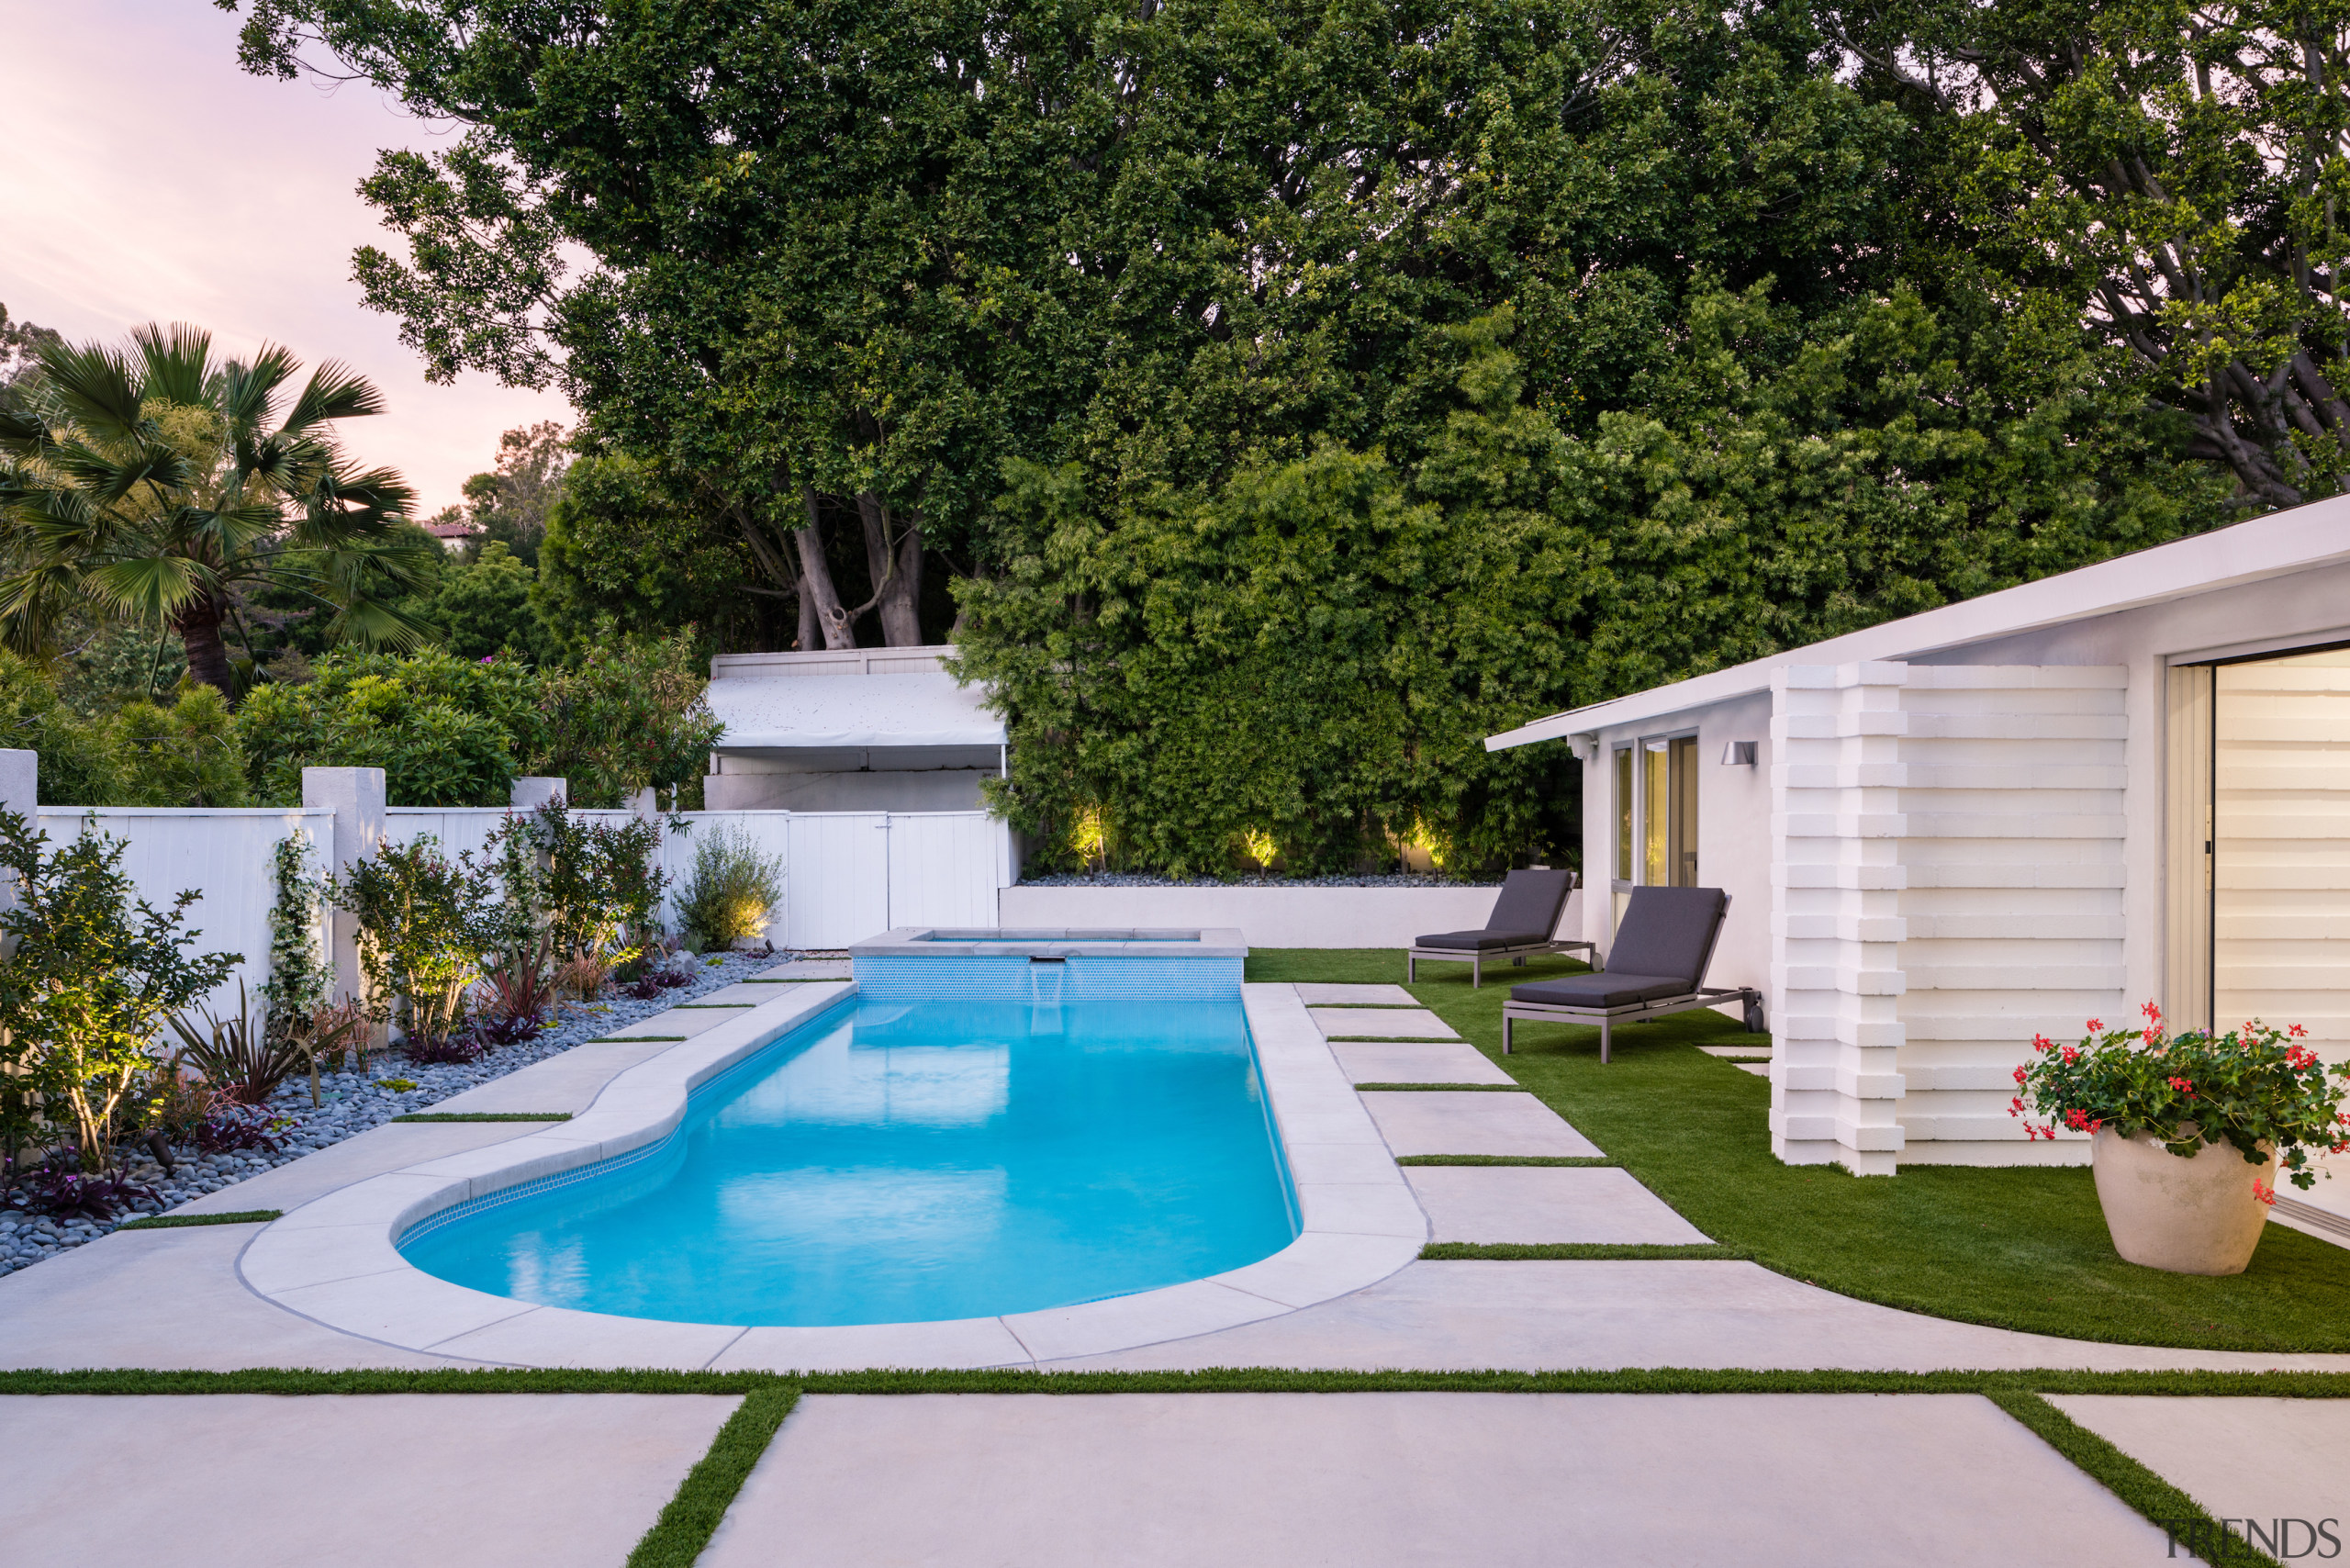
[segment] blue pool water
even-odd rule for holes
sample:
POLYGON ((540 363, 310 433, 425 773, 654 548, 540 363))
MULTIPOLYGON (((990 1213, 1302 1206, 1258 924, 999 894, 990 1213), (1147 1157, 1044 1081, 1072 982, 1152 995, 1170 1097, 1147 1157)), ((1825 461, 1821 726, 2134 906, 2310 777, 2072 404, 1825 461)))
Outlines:
POLYGON ((1278 1252, 1298 1234, 1295 1202, 1270 1125, 1239 1002, 879 1002, 865 999, 816 1019, 698 1090, 677 1132, 652 1149, 427 1219, 400 1241, 415 1266, 461 1285, 543 1304, 656 1319, 760 1326, 925 1321, 1018 1312, 1153 1289, 1234 1269, 1278 1252))

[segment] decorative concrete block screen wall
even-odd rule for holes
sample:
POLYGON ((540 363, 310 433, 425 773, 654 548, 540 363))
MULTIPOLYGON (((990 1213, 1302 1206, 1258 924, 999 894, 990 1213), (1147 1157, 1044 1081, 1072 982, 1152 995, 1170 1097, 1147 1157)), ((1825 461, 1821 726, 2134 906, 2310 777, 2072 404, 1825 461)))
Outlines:
MULTIPOLYGON (((1774 1152, 1791 1162, 1836 1162, 1862 1174, 1891 1174, 1901 1159, 2011 1162, 2025 1156, 2020 1124, 2006 1114, 2012 1072, 2035 1032, 2076 1034, 2085 1016, 2122 1013, 2123 669, 2117 666, 1964 666, 1884 663, 1784 668, 1774 677, 1773 985, 1775 1005, 1771 1122, 1774 1152)), ((2086 1157, 2069 1143, 2041 1147, 2056 1159, 2086 1157)))

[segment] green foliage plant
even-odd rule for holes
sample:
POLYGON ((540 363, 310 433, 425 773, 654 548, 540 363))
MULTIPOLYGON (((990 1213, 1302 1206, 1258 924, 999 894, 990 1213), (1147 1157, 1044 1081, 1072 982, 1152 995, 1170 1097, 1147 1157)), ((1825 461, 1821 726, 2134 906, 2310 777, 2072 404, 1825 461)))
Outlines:
POLYGON ((710 751, 723 732, 704 700, 707 684, 695 648, 692 627, 662 637, 599 636, 576 666, 545 671, 541 700, 547 736, 543 772, 566 778, 572 801, 585 806, 618 806, 626 797, 649 787, 675 794, 685 787, 697 790, 710 751))
POLYGON ((720 946, 759 935, 782 904, 785 869, 780 857, 767 854, 748 833, 729 823, 706 828, 697 838, 692 866, 682 884, 675 905, 678 922, 708 946, 720 946))
POLYGON ((328 1001, 334 974, 327 945, 327 881, 312 868, 312 845, 308 832, 298 828, 277 842, 272 856, 273 897, 268 917, 270 933, 269 974, 262 991, 264 1033, 271 1041, 293 1043, 300 1048, 308 1071, 313 1106, 319 1104, 319 1056, 327 1050, 340 1051, 349 1034, 360 1025, 356 1017, 332 1019, 328 1001))
MULTIPOLYGON (((2343 1111, 2350 1062, 2328 1067, 2315 1051, 2297 1043, 2308 1031, 2297 1023, 2283 1030, 2252 1020, 2229 1032, 2192 1029, 2168 1034, 2158 1008, 2149 1002, 2143 1028, 2106 1028, 2095 1018, 2078 1047, 2034 1036, 2032 1058, 2014 1070, 2018 1092, 2009 1107, 2032 1138, 2055 1139, 2057 1125, 2083 1134, 2110 1129, 2126 1137, 2149 1136, 2179 1158, 2193 1158, 2205 1145, 2227 1144, 2253 1166, 2265 1165, 2273 1152, 2295 1186, 2308 1190, 2315 1182, 2306 1151, 2350 1152, 2350 1114, 2343 1111)), ((2274 1203, 2274 1190, 2255 1180, 2263 1202, 2274 1203)))
POLYGON ((445 1042, 462 1018, 468 990, 479 978, 491 935, 483 930, 484 913, 494 903, 494 877, 468 853, 448 856, 436 837, 428 833, 405 845, 383 844, 374 857, 353 862, 330 883, 334 902, 356 915, 360 925, 359 955, 372 991, 372 1016, 398 1023, 412 1044, 432 1047, 445 1042))
POLYGON ((118 804, 125 789, 121 758, 105 719, 86 719, 63 703, 47 672, 32 662, 0 648, 0 735, 7 747, 39 753, 37 787, 40 804, 90 806, 118 804))
POLYGON ((233 807, 244 804, 249 797, 246 765, 228 698, 215 688, 191 682, 167 705, 140 701, 127 702, 114 716, 111 738, 120 756, 125 783, 110 804, 161 807, 233 807))
POLYGON ((504 805, 524 761, 545 748, 538 678, 525 666, 507 660, 466 661, 430 648, 413 655, 332 654, 320 661, 314 680, 299 686, 267 685, 249 696, 236 721, 257 798, 272 803, 299 803, 301 768, 320 766, 383 767, 389 804, 419 806, 504 805))
POLYGON ((35 1105, 45 1122, 70 1121, 84 1170, 106 1170, 118 1114, 137 1085, 155 1068, 150 1046, 168 1021, 220 983, 242 959, 241 954, 192 952, 201 932, 186 929, 185 912, 202 895, 183 890, 164 911, 134 898, 134 885, 121 866, 127 845, 85 824, 75 839, 59 850, 20 813, 0 808, 0 867, 15 876, 14 902, 0 913, 0 932, 13 950, 0 969, 0 1075, 10 1087, 8 1140, 23 1136, 35 1105))
POLYGON ((558 652, 539 614, 532 593, 536 574, 502 542, 490 542, 472 560, 449 564, 433 596, 426 603, 421 613, 440 630, 442 645, 454 657, 476 660, 498 655, 533 664, 550 663, 558 652))
POLYGON ((304 1063, 308 1053, 298 1040, 269 1032, 265 1019, 254 1019, 241 981, 237 1012, 225 1016, 202 1008, 197 1024, 180 1014, 170 1019, 170 1027, 183 1043, 178 1058, 194 1066, 209 1087, 233 1104, 264 1107, 279 1085, 304 1063))
POLYGON ((613 966, 630 961, 657 938, 656 917, 667 879, 659 861, 663 833, 659 821, 641 818, 620 823, 593 821, 576 813, 564 801, 552 801, 529 813, 510 816, 492 834, 488 853, 502 894, 496 908, 484 916, 498 933, 501 952, 515 952, 541 939, 555 960, 592 957, 613 966))

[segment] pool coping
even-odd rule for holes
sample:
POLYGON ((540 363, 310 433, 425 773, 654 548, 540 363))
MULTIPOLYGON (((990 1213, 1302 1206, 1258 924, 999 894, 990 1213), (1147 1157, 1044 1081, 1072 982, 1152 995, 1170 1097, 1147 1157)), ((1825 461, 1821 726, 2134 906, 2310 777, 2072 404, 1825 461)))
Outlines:
POLYGON ((533 1304, 459 1286, 413 1267, 393 1243, 409 1226, 439 1211, 519 1184, 628 1153, 666 1136, 682 1119, 691 1090, 856 993, 855 981, 811 981, 615 1074, 586 1110, 543 1131, 364 1179, 309 1201, 261 1228, 237 1260, 240 1278, 261 1297, 326 1327, 404 1350, 497 1364, 811 1372, 871 1368, 949 1369, 1031 1364, 1133 1349, 1242 1326, 1354 1293, 1391 1275, 1416 1258, 1430 1231, 1415 1193, 1292 986, 1248 983, 1241 991, 1263 1083, 1299 1202, 1303 1229, 1286 1249, 1260 1261, 1201 1280, 1076 1305, 987 1317, 918 1323, 802 1327, 696 1324, 621 1316, 533 1304))

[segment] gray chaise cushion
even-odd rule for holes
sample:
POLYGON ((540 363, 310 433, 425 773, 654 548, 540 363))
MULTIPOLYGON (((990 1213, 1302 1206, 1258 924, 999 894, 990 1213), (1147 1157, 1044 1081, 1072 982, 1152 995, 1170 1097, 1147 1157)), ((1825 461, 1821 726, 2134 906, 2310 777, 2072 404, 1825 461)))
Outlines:
POLYGON ((1679 980, 1681 991, 1694 991, 1699 983, 1728 901, 1720 889, 1643 887, 1633 890, 1613 946, 1606 955, 1608 971, 1627 975, 1669 977, 1679 980))
POLYGON ((1550 938, 1547 934, 1497 931, 1489 929, 1420 935, 1414 940, 1418 947, 1469 951, 1478 951, 1540 946, 1548 943, 1550 938))
POLYGON ((1511 1001, 1559 1006, 1600 1009, 1620 1008, 1687 994, 1692 988, 1688 983, 1670 978, 1608 970, 1513 986, 1510 994, 1511 1001))
POLYGON ((1503 932, 1539 932, 1537 941, 1550 940, 1575 883, 1574 872, 1565 869, 1529 869, 1510 870, 1486 924, 1486 930, 1503 932))
POLYGON ((1550 942, 1576 879, 1571 869, 1514 869, 1507 874, 1485 928, 1482 930, 1422 935, 1415 939, 1416 946, 1467 951, 1537 946, 1550 942))

